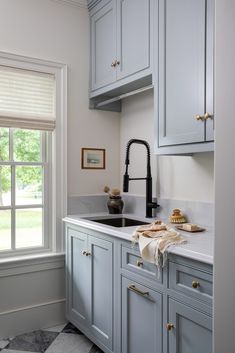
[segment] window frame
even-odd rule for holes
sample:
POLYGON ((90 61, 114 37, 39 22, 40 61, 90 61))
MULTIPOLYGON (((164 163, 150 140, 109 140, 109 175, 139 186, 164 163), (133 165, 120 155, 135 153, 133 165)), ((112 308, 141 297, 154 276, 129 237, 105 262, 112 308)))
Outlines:
POLYGON ((50 235, 50 208, 49 206, 51 198, 50 186, 51 182, 51 177, 49 172, 48 172, 51 161, 51 152, 48 148, 51 144, 48 142, 51 137, 46 131, 41 132, 41 162, 36 162, 14 161, 14 143, 13 134, 14 128, 7 128, 9 131, 9 161, 0 161, 0 166, 9 166, 11 170, 11 205, 0 206, 0 210, 7 210, 11 211, 11 249, 0 250, 0 257, 7 256, 12 256, 24 253, 44 252, 49 250, 51 248, 50 235), (42 197, 42 204, 36 204, 16 205, 16 166, 25 166, 36 167, 38 166, 43 167, 43 172, 44 170, 42 181, 43 190, 42 197), (16 239, 16 210, 25 209, 31 209, 34 208, 42 208, 43 212, 42 228, 43 226, 42 240, 43 242, 41 246, 37 246, 17 248, 15 247, 16 239))
MULTIPOLYGON (((45 179, 49 180, 45 184, 44 196, 48 200, 43 201, 48 204, 44 210, 45 214, 46 230, 48 235, 46 242, 43 247, 26 248, 0 252, 0 259, 7 257, 12 258, 22 255, 28 255, 46 253, 59 253, 64 252, 63 223, 62 219, 67 213, 67 65, 39 59, 20 56, 3 52, 0 52, 0 65, 3 65, 28 70, 47 73, 55 75, 56 85, 56 127, 54 131, 45 133, 47 136, 46 140, 47 150, 47 154, 46 159, 48 164, 45 170, 45 179)), ((35 126, 33 128, 37 130, 35 126)))

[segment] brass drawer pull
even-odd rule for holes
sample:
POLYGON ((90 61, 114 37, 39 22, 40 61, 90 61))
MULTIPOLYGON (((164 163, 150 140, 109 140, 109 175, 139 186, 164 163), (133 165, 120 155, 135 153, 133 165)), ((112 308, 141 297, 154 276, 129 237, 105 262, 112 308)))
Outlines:
POLYGON ((117 63, 116 60, 113 60, 111 64, 111 67, 116 67, 117 63))
POLYGON ((143 261, 142 260, 138 260, 136 264, 137 264, 138 268, 139 267, 143 266, 143 261))
POLYGON ((200 287, 200 283, 197 281, 192 281, 192 288, 196 289, 200 287))
POLYGON ((175 328, 173 324, 169 323, 167 323, 166 326, 167 331, 170 331, 175 328))
POLYGON ((142 295, 140 296, 145 296, 149 295, 149 292, 147 291, 143 292, 145 291, 142 291, 135 287, 135 285, 131 284, 133 285, 129 285, 128 288, 130 290, 136 293, 137 294, 142 295))

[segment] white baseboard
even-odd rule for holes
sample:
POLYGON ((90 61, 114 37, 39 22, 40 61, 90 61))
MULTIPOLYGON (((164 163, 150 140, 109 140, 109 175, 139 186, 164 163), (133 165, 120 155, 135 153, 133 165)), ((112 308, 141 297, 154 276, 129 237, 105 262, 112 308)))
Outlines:
POLYGON ((29 332, 47 327, 52 327, 66 322, 65 315, 65 299, 59 299, 61 300, 52 301, 45 303, 38 304, 33 306, 24 307, 13 310, 0 313, 0 339, 8 338, 11 337, 28 332, 29 332))

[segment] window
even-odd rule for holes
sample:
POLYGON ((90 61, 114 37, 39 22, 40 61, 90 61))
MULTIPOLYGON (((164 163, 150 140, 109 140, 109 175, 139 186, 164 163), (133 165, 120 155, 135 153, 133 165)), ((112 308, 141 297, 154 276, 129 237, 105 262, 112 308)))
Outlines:
POLYGON ((0 257, 5 257, 44 252, 63 252, 62 219, 66 212, 67 199, 66 188, 66 92, 66 69, 65 65, 17 56, 0 52, 0 257))
POLYGON ((49 243, 48 234, 48 223, 46 216, 48 209, 49 195, 46 195, 45 190, 49 190, 48 185, 49 185, 48 160, 49 152, 47 148, 47 133, 34 130, 29 130, 9 128, 0 128, 0 252, 27 249, 44 248, 48 248, 49 243))

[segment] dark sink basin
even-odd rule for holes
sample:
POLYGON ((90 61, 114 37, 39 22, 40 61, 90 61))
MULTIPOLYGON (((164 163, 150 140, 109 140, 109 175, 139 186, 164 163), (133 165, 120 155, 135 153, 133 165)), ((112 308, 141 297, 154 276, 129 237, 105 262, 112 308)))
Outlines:
POLYGON ((149 223, 138 220, 122 217, 119 218, 112 218, 96 219, 92 219, 92 221, 116 227, 122 227, 135 226, 147 224, 149 223))

